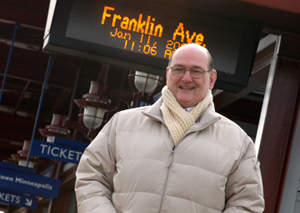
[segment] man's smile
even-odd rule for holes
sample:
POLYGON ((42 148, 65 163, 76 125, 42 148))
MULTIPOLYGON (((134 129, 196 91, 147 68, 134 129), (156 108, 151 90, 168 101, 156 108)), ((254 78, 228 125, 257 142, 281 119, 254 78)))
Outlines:
POLYGON ((179 86, 180 89, 187 90, 191 90, 195 88, 193 87, 187 87, 179 86))

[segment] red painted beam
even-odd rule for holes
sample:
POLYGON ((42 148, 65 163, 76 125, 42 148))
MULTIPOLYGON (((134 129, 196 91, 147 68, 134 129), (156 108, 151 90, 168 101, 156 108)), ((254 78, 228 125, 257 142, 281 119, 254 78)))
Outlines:
POLYGON ((300 14, 300 1, 296 0, 283 0, 285 1, 279 0, 243 0, 239 0, 241 1, 262 6, 279 10, 282 10, 294 13, 300 14))
MULTIPOLYGON (((294 133, 295 123, 295 119, 297 121, 299 96, 300 68, 298 61, 284 57, 280 57, 278 61, 274 78, 265 124, 262 136, 260 149, 258 158, 260 158, 262 175, 264 184, 264 189, 266 205, 265 213, 274 213, 279 212, 282 194, 283 192, 286 174, 287 171, 294 133)), ((289 46, 294 46, 291 42, 289 46)))

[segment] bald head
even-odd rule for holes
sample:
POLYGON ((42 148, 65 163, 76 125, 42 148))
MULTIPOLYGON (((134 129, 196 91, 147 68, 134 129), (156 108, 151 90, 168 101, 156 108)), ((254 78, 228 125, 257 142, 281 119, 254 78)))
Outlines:
POLYGON ((204 47, 196 43, 188 43, 190 44, 186 44, 182 46, 176 50, 174 52, 171 56, 168 63, 168 66, 171 66, 172 64, 172 60, 176 54, 176 52, 182 49, 194 47, 194 48, 198 48, 198 49, 203 51, 207 54, 208 60, 208 70, 210 71, 214 69, 213 59, 211 55, 207 49, 207 48, 204 47))

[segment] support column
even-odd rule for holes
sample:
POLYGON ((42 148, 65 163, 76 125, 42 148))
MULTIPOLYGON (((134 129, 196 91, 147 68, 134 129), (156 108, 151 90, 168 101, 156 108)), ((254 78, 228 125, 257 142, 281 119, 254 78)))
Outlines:
POLYGON ((261 163, 261 169, 263 178, 265 198, 266 204, 265 213, 275 213, 279 212, 284 186, 292 145, 298 113, 300 74, 300 39, 289 36, 283 35, 279 51, 279 56, 277 61, 273 83, 268 103, 265 121, 263 126, 259 153, 258 157, 261 163))

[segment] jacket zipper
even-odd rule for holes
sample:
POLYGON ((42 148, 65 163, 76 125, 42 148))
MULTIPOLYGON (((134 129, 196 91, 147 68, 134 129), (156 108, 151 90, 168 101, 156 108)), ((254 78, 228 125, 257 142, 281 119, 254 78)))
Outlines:
POLYGON ((167 165, 168 170, 167 173, 164 186, 162 196, 160 205, 159 209, 159 213, 161 213, 161 209, 162 209, 163 202, 165 195, 166 188, 168 180, 169 173, 170 169, 171 164, 172 165, 175 148, 175 145, 174 145, 172 150, 171 151, 170 156, 169 154, 169 159, 167 165))

